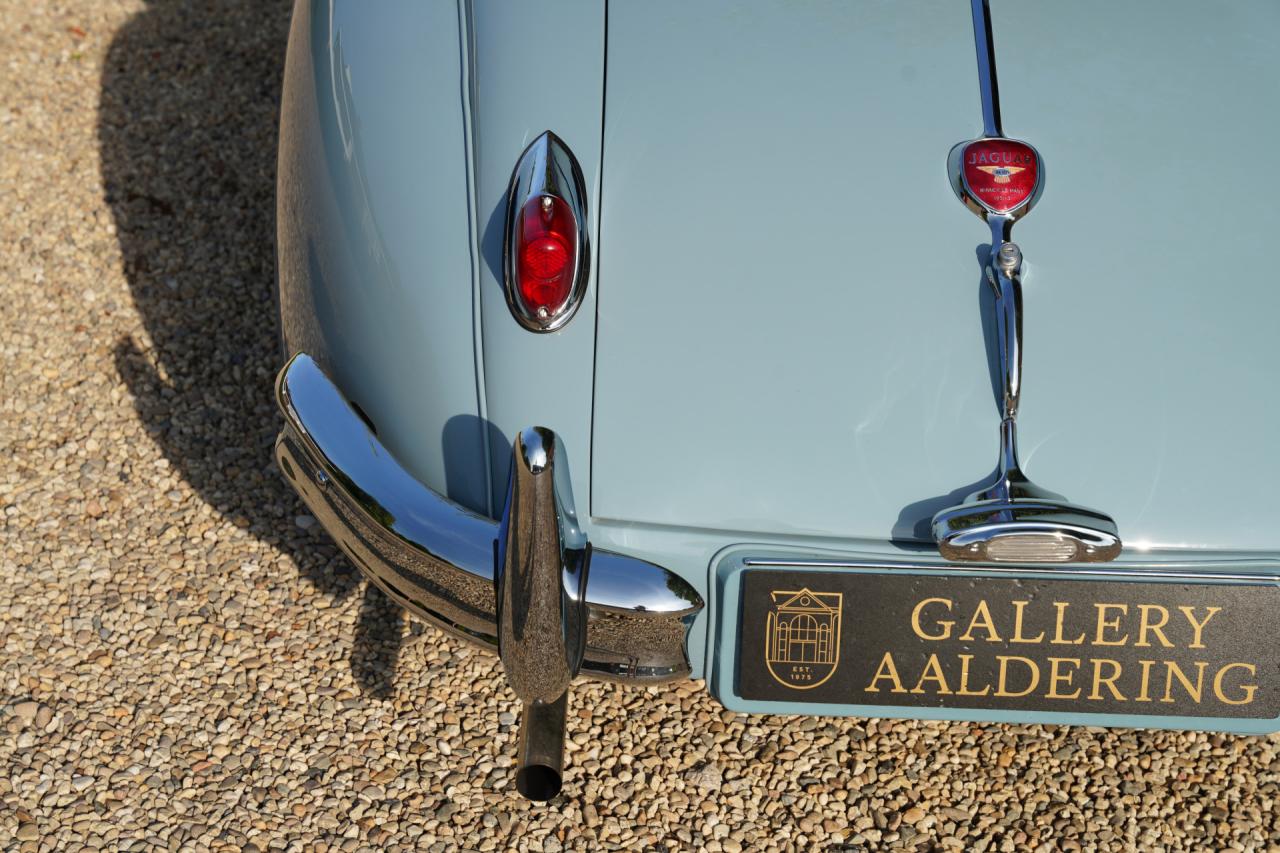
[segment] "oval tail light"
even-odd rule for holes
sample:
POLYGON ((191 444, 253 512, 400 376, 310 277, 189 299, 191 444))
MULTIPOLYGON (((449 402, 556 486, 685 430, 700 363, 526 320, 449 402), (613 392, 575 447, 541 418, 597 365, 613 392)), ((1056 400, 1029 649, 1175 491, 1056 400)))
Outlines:
POLYGON ((548 332, 561 328, 573 317, 586 290, 589 257, 584 182, 576 158, 556 135, 546 130, 526 148, 516 164, 508 190, 504 246, 506 299, 513 316, 523 327, 535 332, 548 332))

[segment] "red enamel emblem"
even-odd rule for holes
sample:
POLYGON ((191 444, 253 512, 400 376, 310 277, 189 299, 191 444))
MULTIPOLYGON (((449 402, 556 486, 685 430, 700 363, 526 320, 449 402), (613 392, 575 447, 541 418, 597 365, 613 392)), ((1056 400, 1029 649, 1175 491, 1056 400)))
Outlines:
POLYGON ((976 140, 964 147, 961 160, 965 184, 971 195, 983 206, 993 213, 1002 214, 1011 212, 1027 201, 1035 189, 1039 173, 1039 159, 1036 151, 1025 143, 999 138, 976 140))

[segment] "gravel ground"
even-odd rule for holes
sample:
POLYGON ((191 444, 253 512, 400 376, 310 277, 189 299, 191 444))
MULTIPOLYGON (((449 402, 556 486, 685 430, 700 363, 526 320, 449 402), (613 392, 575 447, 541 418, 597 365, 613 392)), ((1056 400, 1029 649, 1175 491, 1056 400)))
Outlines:
POLYGON ((278 356, 272 294, 274 133, 288 10, 280 0, 4 2, 0 25, 0 204, 0 460, 3 543, 0 566, 0 847, 22 850, 638 849, 1280 849, 1278 738, 1044 727, 753 717, 724 712, 694 684, 659 691, 586 686, 575 693, 566 793, 550 806, 533 806, 511 794, 515 704, 495 661, 408 620, 362 583, 278 477, 268 453, 278 423, 269 394, 278 356))

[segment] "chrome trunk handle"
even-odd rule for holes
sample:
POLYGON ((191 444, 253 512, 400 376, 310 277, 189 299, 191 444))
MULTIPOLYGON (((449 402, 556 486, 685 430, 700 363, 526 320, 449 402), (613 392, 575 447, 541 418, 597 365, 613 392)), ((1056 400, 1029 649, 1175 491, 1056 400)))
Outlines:
POLYGON ((1020 395, 1022 356, 1022 294, 1021 277, 1022 255, 1018 246, 1011 242, 1002 242, 1004 234, 1011 223, 1005 218, 993 218, 991 222, 992 230, 992 243, 990 257, 985 274, 995 293, 998 360, 1002 383, 1002 421, 1016 418, 1020 395))
POLYGON ((950 560, 1039 563, 1050 562, 1096 562, 1116 559, 1122 548, 1115 522, 1106 514, 1067 503, 1063 497, 1038 487, 1022 473, 1017 453, 1017 418, 1022 383, 1023 313, 1021 280, 1023 259, 1020 248, 1010 240, 1013 223, 1031 210, 1044 188, 1044 168, 1039 153, 1027 143, 1005 138, 1002 132, 989 9, 986 0, 971 0, 984 120, 984 136, 952 147, 948 160, 949 178, 959 199, 990 226, 991 244, 984 276, 995 292, 994 309, 1001 410, 999 463, 995 478, 960 504, 935 514, 931 527, 941 555, 950 560))

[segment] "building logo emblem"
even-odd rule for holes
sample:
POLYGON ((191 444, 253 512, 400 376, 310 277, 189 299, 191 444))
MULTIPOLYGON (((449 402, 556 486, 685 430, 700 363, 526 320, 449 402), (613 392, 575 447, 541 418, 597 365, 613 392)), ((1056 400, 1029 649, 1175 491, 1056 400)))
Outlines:
POLYGON ((782 685, 796 689, 811 689, 827 681, 838 667, 839 657, 842 593, 815 593, 806 588, 796 591, 771 591, 772 604, 767 616, 765 660, 770 674, 782 685))

